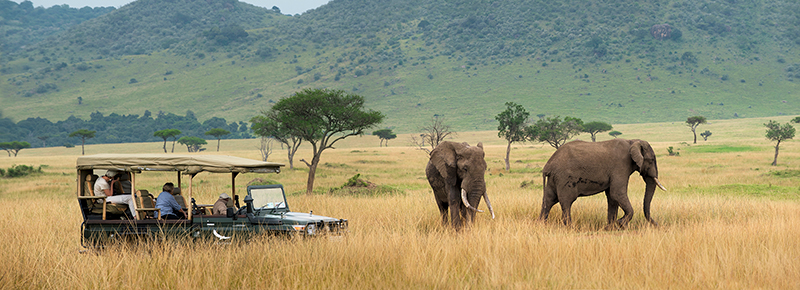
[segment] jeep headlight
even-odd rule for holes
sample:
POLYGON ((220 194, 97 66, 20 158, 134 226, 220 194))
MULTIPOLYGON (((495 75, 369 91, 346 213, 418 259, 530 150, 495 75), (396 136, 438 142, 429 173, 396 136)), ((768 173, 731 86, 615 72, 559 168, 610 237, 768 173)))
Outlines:
POLYGON ((314 235, 316 231, 316 225, 314 224, 308 224, 307 226, 306 224, 305 230, 307 235, 314 235))
POLYGON ((312 223, 311 224, 301 225, 293 225, 292 227, 297 231, 303 231, 308 235, 314 235, 316 232, 316 225, 312 223))

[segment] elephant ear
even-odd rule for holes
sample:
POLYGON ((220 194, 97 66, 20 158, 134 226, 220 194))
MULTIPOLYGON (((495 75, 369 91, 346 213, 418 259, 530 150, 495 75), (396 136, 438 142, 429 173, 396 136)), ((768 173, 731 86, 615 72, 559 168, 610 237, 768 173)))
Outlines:
POLYGON ((448 179, 451 173, 454 174, 456 173, 456 149, 451 142, 445 142, 438 145, 431 153, 430 161, 437 169, 444 179, 448 179))
POLYGON ((644 162, 644 158, 641 151, 642 151, 642 146, 641 141, 636 141, 631 145, 630 149, 630 153, 632 160, 636 163, 640 170, 641 170, 642 167, 644 162))

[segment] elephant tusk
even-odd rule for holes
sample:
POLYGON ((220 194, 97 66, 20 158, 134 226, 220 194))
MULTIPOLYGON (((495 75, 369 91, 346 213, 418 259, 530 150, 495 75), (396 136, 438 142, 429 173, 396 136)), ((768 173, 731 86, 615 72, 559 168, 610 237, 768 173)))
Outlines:
POLYGON ((492 216, 492 219, 496 218, 495 217, 495 215, 493 209, 486 193, 484 193, 484 198, 486 202, 488 208, 492 216))
POLYGON ((667 189, 659 182, 658 178, 654 178, 655 181, 659 188, 663 190, 663 191, 667 191, 667 189))
POLYGON ((463 188, 461 192, 461 196, 463 203, 470 209, 479 212, 483 212, 483 211, 476 208, 471 205, 470 204, 467 199, 467 194, 465 190, 463 188))

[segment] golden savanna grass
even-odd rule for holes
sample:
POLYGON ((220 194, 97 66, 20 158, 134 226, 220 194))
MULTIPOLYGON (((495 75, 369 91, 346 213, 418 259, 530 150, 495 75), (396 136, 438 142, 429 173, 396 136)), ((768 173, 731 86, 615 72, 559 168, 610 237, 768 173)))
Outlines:
MULTIPOLYGON (((604 231, 606 200, 602 194, 579 199, 573 207, 573 227, 560 225, 560 208, 555 206, 547 223, 536 222, 541 202, 541 168, 554 150, 542 144, 519 144, 512 147, 512 172, 503 171, 505 144, 494 132, 462 132, 454 139, 474 144, 481 140, 486 146, 488 192, 498 217, 494 221, 484 212, 469 229, 457 233, 442 226, 424 172, 427 155, 408 146, 409 134, 390 141, 391 147, 377 147, 378 139, 371 136, 350 138, 323 154, 314 195, 304 195, 307 170, 299 159, 310 160, 309 149, 302 147, 294 163, 299 170, 288 170, 276 175, 241 174, 237 179, 237 191, 243 194, 246 182, 259 176, 284 183, 292 210, 349 219, 351 231, 343 237, 303 238, 257 238, 247 243, 227 245, 177 240, 155 243, 113 245, 104 251, 80 253, 80 214, 75 196, 75 160, 81 148, 25 149, 16 158, 0 157, 1 169, 17 164, 46 165, 43 174, 17 179, 0 179, 0 248, 0 288, 127 289, 311 288, 360 289, 459 289, 472 288, 641 289, 664 288, 781 289, 796 288, 800 279, 800 184, 796 175, 800 161, 800 144, 796 141, 783 142, 777 167, 770 166, 775 145, 763 138, 766 119, 712 121, 698 129, 714 132, 710 139, 691 146, 691 131, 682 123, 615 125, 626 137, 650 140, 658 156, 661 181, 670 191, 656 191, 651 212, 661 226, 651 228, 640 213, 644 184, 635 172, 628 191, 637 213, 627 230, 604 231), (369 197, 328 194, 328 189, 339 186, 356 173, 378 185, 390 186, 402 193, 369 197), (666 156, 669 145, 682 154, 678 157, 666 156)), ((195 196, 200 203, 212 203, 220 192, 229 192, 229 175, 203 173, 194 178, 195 196)), ((161 143, 86 146, 87 154, 106 152, 155 153, 161 151, 161 143)), ((257 140, 223 140, 220 153, 258 159, 257 140)), ((164 182, 176 180, 174 173, 145 173, 137 176, 137 185, 156 192, 164 182)), ((269 160, 286 163, 285 151, 277 148, 269 160)), ((772 118, 785 123, 788 117, 772 118)))

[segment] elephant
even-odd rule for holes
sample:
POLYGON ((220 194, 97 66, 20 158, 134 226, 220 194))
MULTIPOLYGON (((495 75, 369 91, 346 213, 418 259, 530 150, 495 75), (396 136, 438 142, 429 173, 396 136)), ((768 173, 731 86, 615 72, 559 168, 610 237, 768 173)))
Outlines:
POLYGON ((568 225, 572 224, 570 210, 573 202, 580 196, 589 196, 605 191, 608 203, 607 230, 617 226, 624 229, 633 216, 633 210, 627 194, 629 177, 635 171, 639 172, 646 184, 643 208, 645 219, 657 227, 657 222, 650 217, 650 206, 656 186, 666 191, 658 179, 658 170, 655 153, 647 141, 637 140, 614 139, 600 142, 573 141, 560 146, 550 158, 542 170, 543 182, 543 199, 539 221, 545 221, 548 217, 551 208, 557 203, 561 203, 563 224, 568 225), (624 212, 623 217, 615 221, 620 206, 624 212))
POLYGON ((486 192, 486 186, 484 175, 487 167, 484 157, 485 156, 482 143, 478 143, 477 146, 470 146, 466 143, 460 143, 445 141, 436 146, 431 152, 429 161, 426 167, 426 174, 428 181, 432 188, 442 219, 442 224, 447 226, 449 210, 452 225, 456 230, 462 227, 462 221, 469 222, 474 221, 475 213, 484 211, 476 209, 482 196, 485 200, 494 220, 494 212, 486 192))

